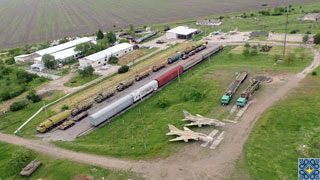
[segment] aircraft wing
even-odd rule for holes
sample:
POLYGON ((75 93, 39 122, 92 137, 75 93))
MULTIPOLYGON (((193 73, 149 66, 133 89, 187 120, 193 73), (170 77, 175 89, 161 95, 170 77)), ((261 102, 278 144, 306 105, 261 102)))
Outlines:
POLYGON ((175 141, 181 141, 184 140, 182 141, 188 140, 192 140, 190 139, 194 140, 198 140, 198 138, 189 136, 182 136, 175 138, 170 140, 168 140, 172 142, 175 141))

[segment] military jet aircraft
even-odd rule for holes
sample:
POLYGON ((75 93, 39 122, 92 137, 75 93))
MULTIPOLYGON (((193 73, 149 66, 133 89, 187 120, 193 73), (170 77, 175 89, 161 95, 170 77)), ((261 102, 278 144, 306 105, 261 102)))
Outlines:
POLYGON ((204 141, 209 142, 213 140, 213 138, 202 133, 199 133, 192 131, 186 127, 184 127, 184 130, 180 130, 178 129, 174 126, 170 124, 168 124, 170 132, 165 135, 176 135, 180 137, 178 137, 170 140, 171 142, 174 141, 179 141, 184 140, 182 141, 188 142, 188 140, 200 140, 204 141))
POLYGON ((183 110, 183 111, 185 118, 181 120, 184 121, 192 121, 191 123, 184 125, 187 126, 195 126, 202 127, 202 125, 213 125, 217 127, 221 127, 225 126, 225 123, 219 121, 219 120, 207 118, 202 116, 198 114, 195 116, 185 110, 183 110))

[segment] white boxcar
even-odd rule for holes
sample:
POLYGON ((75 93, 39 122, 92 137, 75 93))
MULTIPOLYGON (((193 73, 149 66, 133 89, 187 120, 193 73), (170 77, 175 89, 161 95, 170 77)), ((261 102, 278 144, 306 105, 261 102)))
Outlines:
POLYGON ((134 103, 135 102, 141 99, 158 88, 158 82, 155 80, 152 81, 146 84, 140 88, 136 90, 131 94, 133 98, 134 103))
POLYGON ((91 125, 96 126, 97 126, 107 120, 120 112, 128 107, 134 103, 132 95, 127 95, 114 102, 101 110, 89 116, 89 118, 91 125))

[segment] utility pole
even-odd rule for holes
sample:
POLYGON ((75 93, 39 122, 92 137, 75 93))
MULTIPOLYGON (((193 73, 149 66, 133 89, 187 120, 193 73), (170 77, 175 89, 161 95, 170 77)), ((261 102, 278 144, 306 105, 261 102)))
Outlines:
POLYGON ((287 6, 287 10, 286 21, 285 36, 284 41, 283 56, 284 57, 285 57, 286 49, 286 44, 287 36, 288 24, 289 6, 287 6))

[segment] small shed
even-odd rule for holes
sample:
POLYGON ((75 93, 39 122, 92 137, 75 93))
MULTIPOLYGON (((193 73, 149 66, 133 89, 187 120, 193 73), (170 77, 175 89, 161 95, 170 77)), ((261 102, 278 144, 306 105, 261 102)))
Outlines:
POLYGON ((316 21, 320 20, 320 13, 309 13, 303 17, 302 20, 309 21, 316 21))

